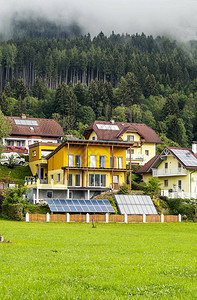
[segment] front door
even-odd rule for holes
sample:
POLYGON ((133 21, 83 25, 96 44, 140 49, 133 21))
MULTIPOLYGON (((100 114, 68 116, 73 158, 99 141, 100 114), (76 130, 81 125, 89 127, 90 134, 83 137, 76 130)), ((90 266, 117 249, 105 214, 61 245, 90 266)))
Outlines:
POLYGON ((113 189, 118 190, 119 188, 119 175, 113 175, 113 189))

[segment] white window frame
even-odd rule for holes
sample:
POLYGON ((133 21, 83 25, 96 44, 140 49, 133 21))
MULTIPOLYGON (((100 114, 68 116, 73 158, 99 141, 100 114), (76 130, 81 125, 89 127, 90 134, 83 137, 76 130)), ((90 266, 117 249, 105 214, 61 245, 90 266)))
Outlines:
POLYGON ((90 167, 95 168, 96 168, 96 155, 90 155, 90 167))
POLYGON ((81 185, 81 174, 75 174, 75 185, 76 187, 80 187, 81 185), (76 185, 76 177, 79 176, 79 185, 76 185))
POLYGON ((117 157, 117 167, 118 169, 122 169, 123 167, 123 157, 117 157))
POLYGON ((127 141, 134 141, 134 135, 128 134, 127 137, 127 141))
POLYGON ((145 151, 145 155, 148 156, 150 155, 150 152, 147 148, 145 151))
POLYGON ((71 187, 73 186, 73 175, 72 173, 69 173, 68 180, 68 186, 71 187), (72 184, 70 186, 69 183, 69 177, 71 177, 71 182, 72 184))
POLYGON ((68 157, 68 165, 69 167, 73 167, 73 154, 69 154, 68 157))
POLYGON ((75 155, 75 167, 81 167, 81 155, 75 155), (76 164, 76 157, 79 157, 80 160, 79 165, 76 164))
POLYGON ((100 155, 99 158, 99 168, 105 168, 105 155, 100 155), (102 161, 102 159, 103 159, 103 160, 102 161))

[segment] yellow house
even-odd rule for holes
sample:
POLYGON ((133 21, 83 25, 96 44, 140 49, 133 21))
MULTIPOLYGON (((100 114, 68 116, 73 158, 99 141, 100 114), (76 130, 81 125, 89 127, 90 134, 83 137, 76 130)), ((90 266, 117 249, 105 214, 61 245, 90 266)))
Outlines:
POLYGON ((31 170, 33 176, 37 176, 40 180, 46 180, 47 176, 48 169, 47 168, 47 163, 46 156, 48 155, 57 148, 60 144, 58 143, 48 143, 38 142, 29 146, 29 166, 31 170))
POLYGON ((162 195, 172 198, 178 198, 176 197, 185 198, 192 198, 197 199, 197 158, 192 149, 172 147, 166 147, 161 153, 160 155, 157 155, 145 165, 136 172, 143 174, 143 181, 147 182, 150 177, 154 177, 158 178, 161 184, 161 191, 162 195))
MULTIPOLYGON (((60 145, 45 158, 47 161, 47 182, 42 182, 39 180, 31 182, 32 194, 32 200, 35 202, 47 197, 85 199, 89 199, 94 195, 107 190, 113 189, 117 190, 121 184, 126 181, 126 175, 128 171, 126 167, 126 149, 132 146, 134 142, 114 141, 87 140, 69 139, 60 145)), ((39 145, 30 148, 32 155, 37 155, 34 151, 38 149, 38 153, 40 154, 39 145)), ((38 159, 33 162, 34 164, 39 163, 38 159)))
POLYGON ((114 122, 113 120, 109 122, 101 121, 94 121, 91 125, 87 127, 84 133, 84 138, 91 140, 99 140, 118 141, 133 142, 133 145, 126 150, 126 159, 128 165, 131 159, 131 165, 143 165, 156 155, 156 143, 162 143, 159 137, 153 129, 144 124, 132 123, 128 123, 114 122))

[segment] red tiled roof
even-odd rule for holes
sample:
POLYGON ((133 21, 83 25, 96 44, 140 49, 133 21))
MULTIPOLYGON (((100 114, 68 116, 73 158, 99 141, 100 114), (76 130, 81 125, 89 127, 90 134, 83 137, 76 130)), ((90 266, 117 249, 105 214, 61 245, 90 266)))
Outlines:
POLYGON ((121 136, 126 132, 136 132, 140 135, 143 142, 152 143, 162 143, 161 139, 159 137, 154 130, 147 126, 148 125, 137 123, 132 123, 114 122, 114 123, 107 121, 94 121, 91 125, 86 128, 84 132, 84 136, 87 140, 88 139, 93 130, 95 132, 99 140, 122 140, 121 136), (98 129, 97 124, 110 125, 117 125, 119 129, 117 130, 110 130, 98 129))
POLYGON ((30 118, 26 117, 27 118, 17 117, 8 117, 8 119, 12 121, 11 122, 12 130, 10 135, 36 136, 47 137, 63 137, 64 135, 63 129, 57 121, 53 119, 30 118), (17 125, 16 125, 14 119, 25 120, 33 120, 37 121, 38 125, 38 126, 17 125), (32 131, 30 127, 34 127, 32 131))
POLYGON ((151 159, 143 166, 135 173, 140 173, 138 174, 143 173, 147 173, 149 172, 152 165, 159 156, 160 155, 156 155, 151 159))

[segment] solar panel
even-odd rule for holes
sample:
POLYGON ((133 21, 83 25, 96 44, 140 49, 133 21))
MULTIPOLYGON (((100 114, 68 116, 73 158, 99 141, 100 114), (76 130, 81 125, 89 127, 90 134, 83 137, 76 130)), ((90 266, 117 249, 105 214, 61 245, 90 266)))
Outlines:
POLYGON ((118 207, 121 214, 135 215, 136 214, 157 215, 157 212, 155 207, 150 196, 144 195, 115 195, 115 199, 118 207))
POLYGON ((119 127, 116 125, 101 124, 96 124, 97 128, 101 130, 114 130, 119 131, 119 127))
POLYGON ((197 167, 197 158, 188 150, 174 149, 170 149, 174 155, 176 155, 177 158, 186 166, 193 166, 197 167))
POLYGON ((31 126, 39 126, 37 121, 36 120, 32 120, 20 119, 14 119, 14 121, 16 125, 31 126))
POLYGON ((47 198, 46 200, 50 208, 51 212, 69 212, 74 213, 72 212, 83 213, 113 213, 115 212, 113 208, 108 200, 88 200, 72 199, 74 200, 66 199, 55 199, 47 198))

